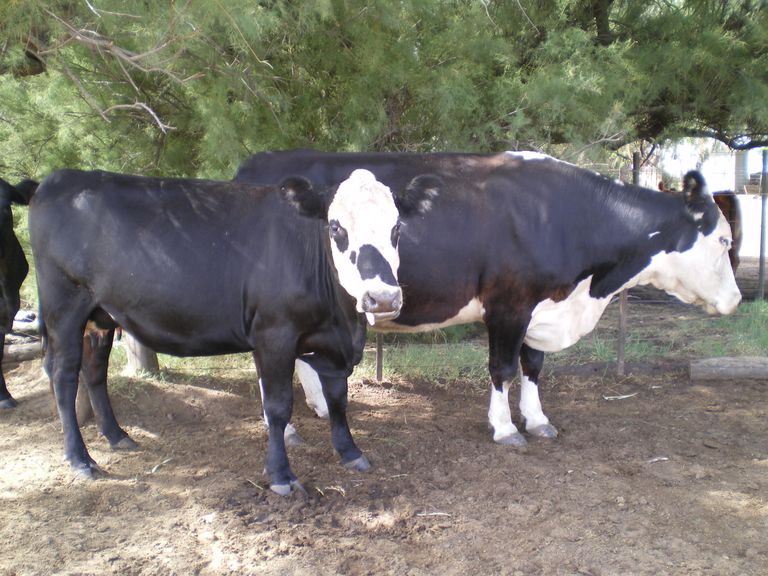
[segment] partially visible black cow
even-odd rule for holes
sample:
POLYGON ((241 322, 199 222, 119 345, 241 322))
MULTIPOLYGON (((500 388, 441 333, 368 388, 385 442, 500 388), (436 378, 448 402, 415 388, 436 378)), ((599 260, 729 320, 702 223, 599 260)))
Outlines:
MULTIPOLYGON (((54 173, 43 182, 30 203, 29 226, 37 273, 41 309, 48 336, 45 368, 50 375, 63 428, 66 458, 77 473, 90 478, 98 468, 82 440, 74 411, 80 365, 102 433, 116 447, 134 444, 114 418, 106 388, 107 365, 114 327, 120 325, 153 350, 181 356, 212 355, 252 350, 264 391, 264 409, 270 423, 266 468, 273 491, 284 495, 300 484, 289 466, 283 434, 292 412, 292 377, 295 359, 302 358, 319 374, 330 414, 332 442, 344 465, 362 471, 370 466, 352 439, 346 420, 347 378, 362 355, 366 316, 371 324, 398 315, 402 300, 397 282, 399 218, 394 195, 367 171, 356 171, 322 195, 302 178, 285 179, 279 187, 256 187, 236 183, 135 177, 108 173, 65 170, 54 173), (82 338, 89 320, 103 330, 98 338, 82 338)), ((418 205, 418 190, 396 199, 405 214, 418 205)))
POLYGON ((2 368, 2 363, 6 333, 11 330, 14 318, 19 309, 20 303, 19 290, 28 272, 28 264, 21 246, 14 232, 13 216, 11 207, 13 203, 26 205, 37 186, 37 182, 26 180, 14 186, 0 179, 0 409, 9 409, 17 406, 17 401, 12 397, 7 388, 2 368))
POLYGON ((732 244, 729 253, 729 258, 732 268, 735 274, 740 262, 739 254, 742 242, 742 223, 739 199, 733 191, 725 190, 712 193, 714 200, 728 222, 730 226, 732 234, 732 244))
MULTIPOLYGON (((401 316, 379 328, 396 331, 419 331, 483 320, 489 335, 489 368, 492 381, 489 417, 495 442, 520 446, 527 442, 512 421, 508 400, 509 388, 522 365, 520 410, 529 434, 552 438, 558 433, 542 410, 537 383, 545 353, 567 348, 592 330, 615 293, 636 284, 650 284, 711 312, 732 313, 741 298, 726 253, 731 245, 731 232, 697 171, 686 174, 684 194, 673 196, 618 182, 537 153, 466 154, 330 153, 300 150, 260 153, 243 162, 236 177, 237 181, 268 184, 294 173, 331 186, 353 168, 365 168, 393 190, 425 185, 436 202, 425 201, 425 213, 405 219, 402 232, 400 279, 405 296, 401 316)), ((298 370, 310 404, 321 415, 327 411, 310 366, 298 370)))

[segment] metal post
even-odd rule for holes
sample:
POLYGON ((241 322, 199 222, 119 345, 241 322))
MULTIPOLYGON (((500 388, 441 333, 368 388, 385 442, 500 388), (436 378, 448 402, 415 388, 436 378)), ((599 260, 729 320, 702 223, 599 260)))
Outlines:
POLYGON ((381 383, 383 380, 383 335, 379 331, 376 335, 376 378, 378 383, 381 383))
POLYGON ((759 269, 757 299, 765 299, 765 282, 766 250, 766 239, 768 224, 768 216, 766 211, 768 200, 768 149, 764 149, 762 153, 761 197, 761 221, 760 244, 760 250, 759 269))

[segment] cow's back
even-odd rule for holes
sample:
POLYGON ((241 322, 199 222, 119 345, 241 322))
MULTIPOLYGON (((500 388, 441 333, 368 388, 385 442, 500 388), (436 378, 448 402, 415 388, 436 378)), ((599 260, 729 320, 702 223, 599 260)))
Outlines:
POLYGON ((60 171, 43 181, 30 209, 30 234, 41 282, 41 291, 51 290, 57 274, 62 274, 90 290, 94 304, 149 345, 174 354, 220 353, 251 349, 247 340, 253 323, 266 315, 295 316, 320 305, 312 296, 313 265, 302 266, 302 258, 317 258, 317 250, 307 249, 317 237, 318 223, 297 215, 276 196, 258 188, 220 182, 139 178, 99 172, 60 171))

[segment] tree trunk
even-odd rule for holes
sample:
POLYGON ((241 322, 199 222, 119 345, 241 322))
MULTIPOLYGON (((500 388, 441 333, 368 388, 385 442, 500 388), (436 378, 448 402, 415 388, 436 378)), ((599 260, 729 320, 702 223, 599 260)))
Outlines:
POLYGON ((129 376, 135 376, 141 372, 153 374, 159 373, 159 363, 156 353, 140 343, 124 330, 122 338, 125 345, 127 356, 127 362, 122 375, 129 376))

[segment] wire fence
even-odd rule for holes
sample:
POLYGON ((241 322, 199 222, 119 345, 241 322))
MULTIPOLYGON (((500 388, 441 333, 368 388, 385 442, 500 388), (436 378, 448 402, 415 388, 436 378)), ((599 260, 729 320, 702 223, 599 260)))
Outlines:
MULTIPOLYGON (((625 356, 627 364, 660 364, 671 360, 677 364, 695 359, 726 356, 768 356, 768 302, 747 302, 734 314, 723 317, 709 316, 698 308, 669 298, 643 299, 629 293, 628 328, 625 338, 625 356)), ((486 384, 488 380, 488 345, 481 325, 476 335, 462 341, 454 341, 449 331, 438 332, 431 341, 383 337, 383 380, 418 377, 447 381, 460 380, 486 384)), ((618 301, 609 305, 595 329, 572 347, 561 352, 546 355, 545 370, 566 371, 572 367, 596 363, 615 373, 620 335, 618 301)), ((358 377, 374 379, 377 356, 375 345, 369 344, 363 361, 356 371, 358 377)))

